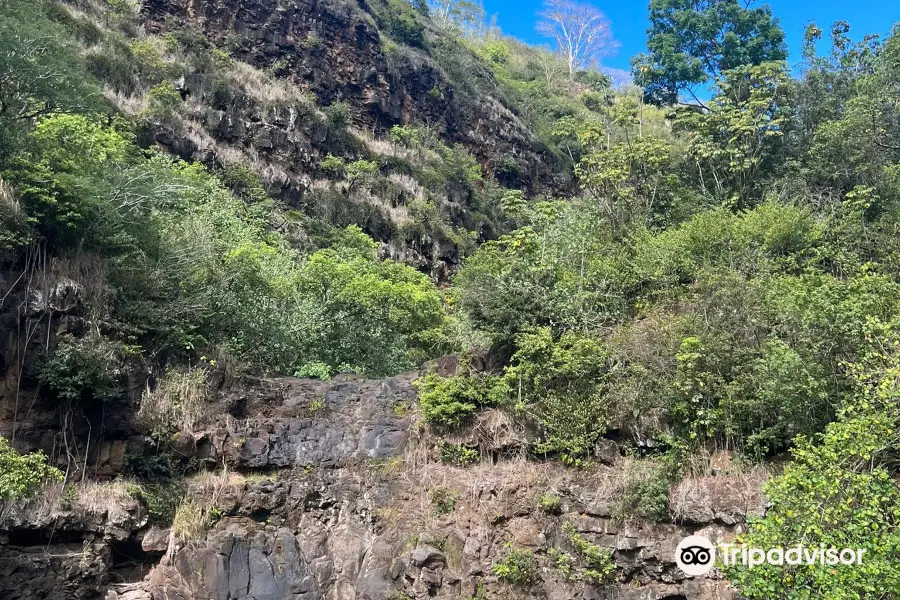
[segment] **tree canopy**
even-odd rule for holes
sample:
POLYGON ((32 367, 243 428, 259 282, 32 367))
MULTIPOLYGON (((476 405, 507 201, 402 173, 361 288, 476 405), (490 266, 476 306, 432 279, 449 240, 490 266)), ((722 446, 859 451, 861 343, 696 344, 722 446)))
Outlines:
POLYGON ((651 0, 649 17, 651 25, 647 32, 648 54, 635 57, 633 61, 633 72, 636 82, 643 88, 649 101, 660 104, 676 103, 684 93, 693 94, 693 86, 708 82, 735 68, 785 60, 787 56, 783 30, 767 5, 755 8, 736 0, 651 0))

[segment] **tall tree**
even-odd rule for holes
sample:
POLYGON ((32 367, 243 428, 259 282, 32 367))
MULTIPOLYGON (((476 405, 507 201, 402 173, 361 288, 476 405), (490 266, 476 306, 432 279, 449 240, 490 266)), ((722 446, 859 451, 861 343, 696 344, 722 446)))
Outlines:
POLYGON ((603 13, 591 5, 565 0, 545 0, 543 11, 539 14, 541 18, 536 29, 542 34, 555 39, 560 53, 565 57, 570 77, 574 77, 575 73, 615 50, 617 43, 613 37, 610 22, 603 13))
POLYGON ((430 0, 430 13, 441 26, 461 29, 463 31, 473 31, 484 27, 485 11, 480 0, 430 0))
POLYGON ((646 89, 647 100, 659 104, 677 103, 682 93, 694 94, 692 87, 714 79, 726 71, 744 66, 758 65, 764 62, 785 60, 787 55, 783 31, 767 6, 751 8, 752 0, 651 0, 650 5, 650 27, 647 32, 649 54, 637 56, 633 61, 633 69, 637 83, 646 89))

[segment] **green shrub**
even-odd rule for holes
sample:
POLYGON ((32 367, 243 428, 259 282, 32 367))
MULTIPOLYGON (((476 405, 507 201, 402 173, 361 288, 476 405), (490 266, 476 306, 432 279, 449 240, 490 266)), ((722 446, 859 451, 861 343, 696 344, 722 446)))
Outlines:
POLYGON ((0 79, 3 83, 0 96, 0 150, 5 150, 8 144, 7 135, 18 128, 19 122, 58 112, 72 112, 96 109, 102 112, 102 95, 96 81, 86 72, 81 49, 73 38, 73 31, 64 25, 49 18, 51 14, 59 14, 48 0, 3 0, 0 24, 0 79))
POLYGON ((73 510, 78 494, 76 487, 70 484, 64 487, 63 492, 59 500, 59 505, 62 510, 67 511, 73 510))
POLYGON ((498 378, 492 377, 479 378, 467 376, 443 377, 431 373, 413 382, 419 392, 419 402, 423 418, 428 423, 449 427, 456 427, 470 418, 478 407, 497 403, 505 399, 506 390, 504 382, 498 378))
POLYGON ((196 470, 200 465, 196 458, 187 459, 169 446, 169 439, 167 435, 165 438, 158 437, 152 438, 155 442, 153 446, 140 451, 129 449, 125 456, 125 473, 141 481, 162 483, 166 485, 173 485, 187 474, 196 470))
POLYGON ((265 202, 270 200, 260 176, 248 166, 244 164, 225 165, 217 174, 222 184, 243 201, 249 203, 258 203, 265 202))
POLYGON ((726 567, 725 572, 743 598, 765 600, 775 597, 796 600, 817 598, 892 597, 900 591, 900 575, 896 568, 900 555, 900 488, 895 474, 897 439, 900 416, 896 400, 900 392, 897 336, 889 328, 874 324, 867 331, 872 343, 859 362, 849 367, 856 384, 854 392, 847 397, 837 420, 827 426, 825 432, 813 438, 802 436, 797 440, 790 463, 765 485, 764 491, 768 506, 765 517, 755 519, 735 542, 750 548, 792 548, 800 544, 808 549, 862 549, 864 553, 861 563, 849 565, 814 564, 797 566, 765 564, 751 568, 739 564, 726 567))
POLYGON ((135 69, 144 84, 150 86, 155 86, 159 84, 165 79, 175 75, 174 67, 164 61, 156 44, 149 40, 136 40, 131 42, 130 47, 135 69))
POLYGON ((89 400, 106 401, 116 398, 120 393, 119 381, 122 374, 122 360, 130 350, 117 343, 104 339, 96 334, 81 338, 67 338, 61 341, 40 369, 40 380, 61 399, 69 401, 89 400))
POLYGON ((570 579, 577 573, 576 569, 575 558, 568 552, 552 547, 547 550, 547 554, 550 559, 552 566, 560 572, 566 580, 570 579))
POLYGON ((561 505, 561 497, 552 491, 547 491, 542 493, 538 502, 538 507, 544 512, 550 514, 555 514, 559 513, 561 505))
POLYGON ((652 466, 649 472, 636 477, 627 483, 618 500, 614 513, 619 519, 626 519, 630 517, 637 517, 654 521, 662 521, 668 517, 668 492, 671 481, 671 474, 663 467, 652 466))
POLYGON ((329 129, 336 132, 345 130, 351 123, 352 119, 352 115, 349 104, 345 102, 336 102, 323 109, 329 129))
POLYGON ((351 227, 346 246, 314 252, 303 265, 298 279, 299 289, 307 306, 306 319, 315 316, 309 338, 320 341, 310 348, 309 360, 322 362, 342 371, 352 370, 376 375, 401 372, 429 359, 434 351, 428 337, 444 326, 445 313, 440 293, 425 275, 408 266, 375 258, 375 243, 357 228, 351 227), (361 249, 360 242, 365 241, 366 249, 361 249))
POLYGON ((536 581, 537 575, 537 562, 534 556, 530 551, 514 549, 511 544, 507 542, 503 555, 492 566, 492 573, 502 580, 515 585, 526 587, 533 585, 536 581))
POLYGON ((360 159, 347 164, 345 171, 348 183, 351 188, 358 187, 370 187, 374 179, 374 177, 378 172, 378 167, 377 162, 360 159))
POLYGON ((123 41, 113 38, 107 40, 100 45, 88 50, 85 54, 86 69, 89 73, 119 93, 128 94, 134 93, 138 86, 138 82, 134 70, 134 57, 130 47, 123 41))
POLYGON ((135 149, 128 134, 102 124, 97 120, 81 115, 56 115, 39 120, 26 139, 27 151, 18 155, 3 176, 16 189, 19 202, 35 232, 56 249, 79 245, 84 249, 107 249, 119 232, 123 215, 116 210, 117 206, 108 196, 108 186, 112 185, 115 170, 126 170, 130 164, 135 149))
POLYGON ((454 465, 460 467, 464 467, 473 464, 479 460, 480 455, 477 449, 470 448, 460 444, 454 444, 442 441, 437 446, 439 456, 442 462, 454 465))
POLYGON ((183 101, 181 96, 172 82, 167 81, 157 85, 150 90, 147 95, 148 107, 148 116, 166 121, 171 121, 179 115, 183 107, 183 101))
POLYGON ((48 465, 46 461, 46 456, 41 452, 24 455, 18 454, 5 438, 0 435, 0 501, 4 501, 20 499, 28 499, 37 495, 48 482, 63 480, 63 474, 57 469, 48 465))
POLYGON ((458 494, 451 490, 441 487, 434 487, 429 490, 429 498, 433 507, 433 511, 436 516, 441 516, 452 513, 458 500, 458 494))
POLYGON ((610 419, 604 393, 609 371, 608 351, 597 337, 576 332, 567 332, 555 340, 551 328, 546 327, 519 335, 516 339, 517 350, 503 376, 509 388, 516 391, 517 399, 535 413, 539 420, 544 438, 534 449, 539 453, 558 453, 572 462, 576 462, 592 451, 595 443, 605 431, 610 419))
POLYGON ((346 164, 344 158, 332 155, 330 152, 319 164, 320 168, 327 174, 332 177, 338 177, 343 176, 346 168, 346 164))
POLYGON ((129 495, 140 503, 146 510, 151 522, 163 527, 168 527, 172 523, 177 509, 182 500, 184 493, 183 485, 179 482, 170 483, 149 483, 129 485, 128 490, 129 495))
POLYGON ((294 374, 295 377, 302 378, 318 379, 324 381, 331 379, 332 374, 332 370, 330 366, 324 363, 318 362, 310 362, 302 365, 294 374))
POLYGON ((418 48, 425 48, 424 26, 419 20, 411 4, 406 0, 388 0, 386 12, 386 30, 391 37, 399 43, 418 48))
POLYGON ((579 559, 580 565, 579 571, 582 576, 590 580, 594 585, 600 585, 611 583, 615 576, 616 566, 612 559, 612 550, 592 543, 586 540, 582 535, 578 533, 569 521, 564 526, 564 531, 568 536, 570 541, 575 548, 579 559))
POLYGON ((422 135, 419 129, 410 125, 394 125, 390 131, 390 139, 396 144, 409 148, 414 148, 418 146, 422 143, 422 135))
POLYGON ((510 58, 512 53, 508 45, 501 39, 496 39, 484 43, 478 50, 479 54, 491 62, 498 64, 506 63, 510 58))

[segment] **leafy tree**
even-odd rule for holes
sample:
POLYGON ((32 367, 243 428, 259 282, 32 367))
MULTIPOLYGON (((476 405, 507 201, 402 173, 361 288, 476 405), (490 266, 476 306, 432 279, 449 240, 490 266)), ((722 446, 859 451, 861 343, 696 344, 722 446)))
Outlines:
POLYGON ((635 221, 649 223, 654 220, 654 213, 661 213, 673 203, 681 185, 677 167, 678 157, 672 155, 672 147, 664 141, 650 138, 639 138, 607 149, 601 149, 583 156, 576 168, 576 174, 587 192, 595 199, 611 228, 620 232, 624 226, 635 221))
POLYGON ((777 162, 782 139, 790 127, 790 101, 791 86, 784 63, 765 63, 761 65, 740 67, 725 73, 717 81, 717 93, 709 103, 709 110, 702 112, 683 110, 677 122, 687 133, 698 170, 699 183, 705 193, 737 209, 745 208, 755 203, 765 176, 770 177, 778 171, 777 162))
POLYGON ((96 119, 80 115, 59 114, 46 117, 38 121, 26 140, 26 150, 13 159, 5 177, 15 187, 22 206, 39 235, 55 247, 72 247, 81 243, 90 248, 102 248, 116 243, 115 238, 124 226, 123 219, 141 208, 138 198, 132 195, 126 174, 135 175, 129 170, 137 154, 130 135, 113 127, 104 126, 96 119))
POLYGON ((633 64, 635 81, 644 88, 649 101, 660 104, 672 104, 678 102, 683 91, 693 95, 692 87, 715 78, 732 69, 785 60, 787 56, 783 32, 768 6, 751 8, 738 0, 650 0, 650 27, 647 32, 649 55, 635 57, 633 64))
POLYGON ((1 0, 0 12, 3 16, 0 26, 0 159, 5 148, 12 141, 9 136, 31 119, 59 112, 96 108, 99 104, 99 87, 86 75, 81 56, 70 35, 61 25, 47 18, 52 3, 48 0, 1 0))
POLYGON ((316 358, 330 365, 349 367, 362 372, 381 375, 410 368, 428 356, 428 332, 443 326, 444 313, 441 296, 427 278, 408 266, 375 259, 375 243, 355 227, 351 227, 350 236, 362 240, 362 244, 319 251, 311 255, 298 275, 298 286, 318 320, 312 337, 316 358))
MULTIPOLYGON (((900 38, 895 34, 881 45, 851 45, 843 39, 834 42, 836 57, 827 62, 819 60, 804 79, 805 89, 827 87, 828 93, 809 94, 801 113, 812 132, 809 141, 807 165, 811 183, 833 187, 844 195, 859 187, 871 189, 870 200, 896 194, 896 174, 890 169, 900 156, 900 108, 896 102, 900 38)), ((867 213, 871 214, 884 208, 874 204, 867 213)))

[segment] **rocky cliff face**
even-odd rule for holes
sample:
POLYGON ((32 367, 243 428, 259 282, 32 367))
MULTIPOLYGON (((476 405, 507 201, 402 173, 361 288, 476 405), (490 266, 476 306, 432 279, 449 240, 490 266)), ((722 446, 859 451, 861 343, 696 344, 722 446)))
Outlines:
MULTIPOLYGON (((141 144, 157 144, 171 154, 221 170, 243 165, 259 176, 268 194, 282 202, 284 210, 340 227, 356 224, 382 243, 382 256, 399 259, 431 274, 436 281, 445 281, 475 240, 494 239, 504 224, 498 213, 502 187, 529 192, 566 194, 571 183, 567 168, 558 168, 556 157, 518 115, 487 67, 453 36, 427 25, 428 48, 410 48, 384 36, 379 21, 387 6, 335 0, 146 0, 133 28, 145 32, 131 41, 157 47, 156 66, 164 65, 164 73, 138 68, 129 86, 107 81, 107 100, 140 123, 141 144), (479 173, 478 182, 435 183, 445 175, 422 174, 421 158, 430 151, 422 144, 400 147, 389 139, 392 125, 408 125, 429 130, 449 150, 461 146, 479 173), (366 189, 339 181, 320 167, 329 154, 350 162, 363 158, 378 163, 378 185, 366 189), (150 90, 162 81, 174 85, 184 101, 177 106, 178 117, 148 111, 150 90), (325 113, 339 101, 349 109, 352 123, 332 127, 325 113), (466 60, 465 66, 455 65, 455 57, 466 60)), ((105 5, 91 0, 66 0, 93 19, 104 15, 105 5)), ((127 27, 110 33, 107 51, 113 54, 121 37, 131 40, 127 27)), ((294 216, 273 225, 297 230, 294 216)), ((428 169, 457 160, 432 157, 428 169)), ((296 235, 299 246, 309 245, 309 230, 296 235)))
POLYGON ((322 106, 345 100, 351 105, 361 129, 384 129, 396 124, 417 123, 430 125, 449 142, 462 142, 479 158, 490 173, 504 159, 518 161, 527 185, 546 183, 551 175, 547 152, 510 108, 502 103, 500 91, 490 83, 492 76, 484 69, 467 75, 488 82, 489 93, 466 94, 465 103, 448 75, 426 53, 399 46, 387 51, 372 11, 366 2, 324 0, 147 0, 142 6, 149 30, 159 32, 174 24, 199 26, 205 36, 221 47, 229 47, 233 56, 260 68, 269 69, 312 92, 322 106))
POLYGON ((0 546, 0 596, 14 600, 92 598, 143 600, 391 600, 406 598, 677 599, 731 598, 726 583, 717 577, 687 579, 673 564, 674 547, 684 536, 698 532, 723 540, 740 532, 746 516, 762 511, 759 488, 725 475, 689 480, 670 493, 670 510, 678 522, 649 523, 616 516, 617 491, 628 459, 606 445, 596 467, 569 471, 554 463, 534 463, 515 456, 517 442, 528 433, 495 415, 483 415, 472 435, 482 455, 481 463, 464 469, 438 462, 434 450, 435 438, 415 420, 413 374, 380 381, 341 377, 329 383, 294 379, 248 379, 223 387, 209 412, 216 415, 204 432, 180 440, 179 451, 220 470, 189 488, 188 499, 216 518, 209 531, 184 542, 148 524, 146 512, 118 483, 92 484, 73 499, 47 499, 38 505, 7 507, 2 524, 3 542, 0 546), (552 557, 557 550, 572 552, 569 524, 587 541, 612 550, 617 572, 612 584, 596 585, 560 568, 552 557), (530 551, 537 560, 533 581, 519 586, 501 581, 491 570, 510 548, 530 551))

